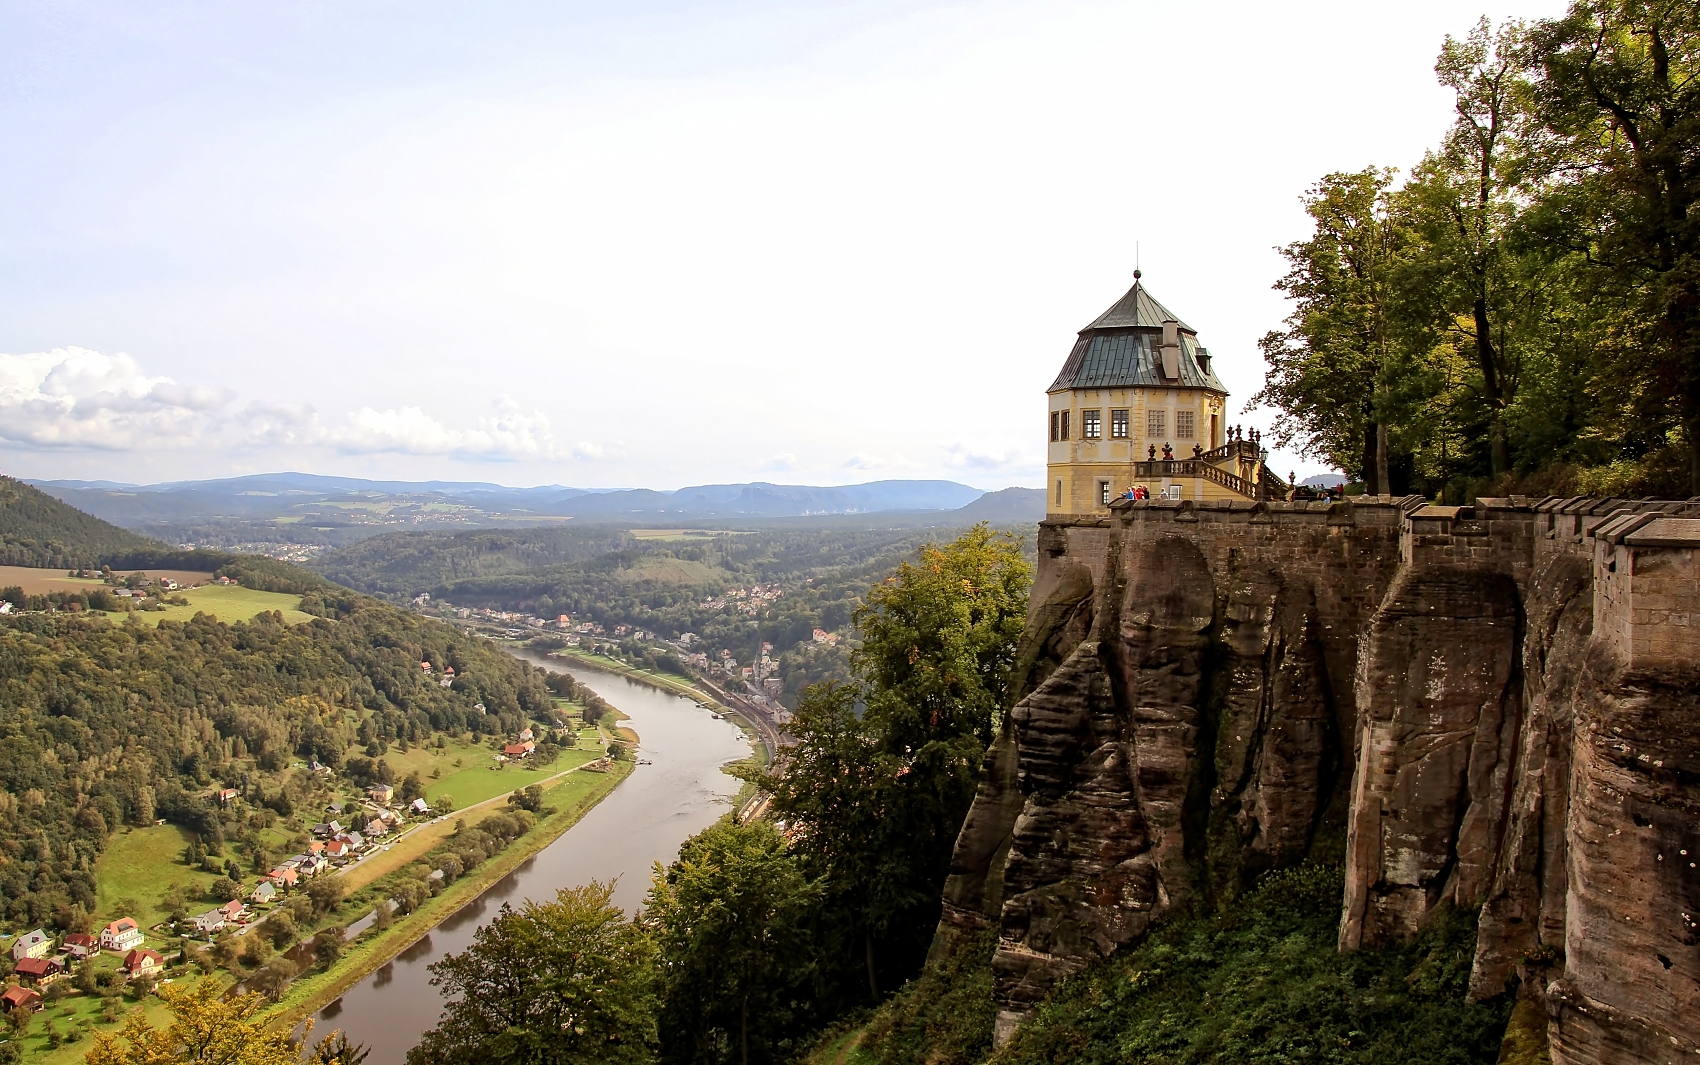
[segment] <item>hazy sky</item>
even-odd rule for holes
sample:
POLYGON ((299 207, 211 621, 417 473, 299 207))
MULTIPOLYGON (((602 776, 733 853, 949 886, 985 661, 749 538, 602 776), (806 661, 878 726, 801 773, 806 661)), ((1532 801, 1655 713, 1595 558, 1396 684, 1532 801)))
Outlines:
MULTIPOLYGON (((1464 35, 1478 16, 1557 14, 1556 1, 1484 9, 1479 3, 919 2, 570 2, 18 3, 0 5, 0 471, 19 476, 149 481, 277 470, 613 487, 752 480, 829 484, 893 477, 946 477, 989 488, 1043 483, 1043 396, 1079 330, 1130 285, 1137 240, 1149 289, 1199 332, 1239 408, 1263 379, 1255 340, 1283 318, 1276 247, 1306 234, 1297 196, 1326 171, 1414 163, 1448 124, 1450 103, 1431 71, 1445 34, 1464 35)), ((1316 473, 1319 463, 1278 454, 1276 467, 1316 473)))

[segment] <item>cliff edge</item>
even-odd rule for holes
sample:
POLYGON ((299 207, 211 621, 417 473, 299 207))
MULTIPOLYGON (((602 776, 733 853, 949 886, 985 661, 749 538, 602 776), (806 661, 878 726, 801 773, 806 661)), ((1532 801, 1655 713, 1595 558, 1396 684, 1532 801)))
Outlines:
POLYGON ((1340 950, 1408 943, 1445 906, 1480 910, 1470 994, 1483 999, 1510 993, 1546 1017, 1547 1052, 1557 1064, 1700 1061, 1700 643, 1700 502, 1482 499, 1473 507, 1435 507, 1415 498, 1370 497, 1342 503, 1118 502, 1109 517, 1049 521, 1040 526, 1040 566, 1018 668, 1020 698, 987 755, 981 787, 957 844, 934 954, 949 952, 962 933, 996 928, 993 980, 1001 1043, 1057 981, 1139 940, 1167 911, 1240 892, 1263 872, 1313 859, 1344 864, 1340 950))

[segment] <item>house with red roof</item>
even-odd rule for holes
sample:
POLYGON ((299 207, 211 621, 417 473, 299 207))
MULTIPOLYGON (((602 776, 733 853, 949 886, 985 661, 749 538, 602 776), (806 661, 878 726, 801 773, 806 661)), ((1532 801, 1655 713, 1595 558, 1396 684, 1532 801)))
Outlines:
POLYGON ((535 743, 528 740, 523 742, 508 745, 504 747, 503 754, 510 758, 520 759, 529 756, 535 748, 535 743))
POLYGON ((69 933, 64 938, 63 944, 66 950, 73 958, 84 959, 98 954, 101 948, 100 941, 96 936, 85 933, 69 933))
POLYGON ((64 966, 55 958, 26 958, 16 961, 14 971, 23 983, 34 986, 45 986, 64 974, 64 966))
POLYGON ((165 964, 163 955, 151 949, 142 948, 129 951, 122 964, 123 969, 130 979, 147 976, 153 976, 163 971, 165 964))
POLYGON ((299 876, 298 869, 280 866, 271 870, 267 877, 270 881, 284 888, 294 887, 298 884, 299 876))
POLYGON ((0 993, 0 1006, 7 1012, 18 1009, 34 1011, 42 1006, 42 997, 38 992, 20 985, 11 985, 6 988, 4 993, 0 993))

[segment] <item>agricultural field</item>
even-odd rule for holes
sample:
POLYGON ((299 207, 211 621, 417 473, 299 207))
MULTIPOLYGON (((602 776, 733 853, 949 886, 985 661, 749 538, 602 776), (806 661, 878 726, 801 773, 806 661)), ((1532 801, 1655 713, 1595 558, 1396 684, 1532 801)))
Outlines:
MULTIPOLYGON (((10 566, 0 566, 0 588, 19 586, 27 595, 42 595, 57 591, 89 591, 105 587, 100 580, 76 578, 67 575, 68 570, 10 566)), ((200 584, 212 579, 212 573, 196 571, 174 570, 142 570, 145 574, 154 579, 171 579, 183 585, 200 584)))
POLYGON ((137 619, 152 626, 161 620, 188 621, 198 613, 209 614, 226 623, 249 620, 261 612, 281 611, 287 624, 295 624, 312 620, 312 616, 298 609, 300 596, 286 593, 266 592, 234 585, 204 585, 172 593, 188 600, 188 606, 167 606, 165 610, 136 612, 137 619))
POLYGON ((441 767, 443 776, 428 783, 427 799, 434 802, 443 795, 451 797, 456 808, 461 808, 523 788, 539 778, 555 774, 601 757, 603 753, 596 728, 581 730, 578 747, 563 749, 553 765, 540 767, 527 760, 521 763, 496 763, 494 753, 487 748, 475 748, 456 758, 464 763, 460 766, 441 767))

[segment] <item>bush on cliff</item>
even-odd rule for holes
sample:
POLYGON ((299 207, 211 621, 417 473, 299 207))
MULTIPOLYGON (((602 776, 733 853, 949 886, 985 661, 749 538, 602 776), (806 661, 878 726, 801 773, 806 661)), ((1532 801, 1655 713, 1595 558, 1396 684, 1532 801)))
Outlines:
POLYGON ((838 1040, 832 1060, 860 1064, 989 1062, 1005 1065, 1124 1063, 1318 1065, 1459 1065, 1495 1062, 1510 1008, 1508 1000, 1472 1005, 1465 998, 1474 944, 1474 916, 1443 910, 1414 943, 1396 948, 1340 953, 1335 949, 1342 885, 1339 869, 1309 866, 1276 874, 1214 914, 1178 917, 1137 948, 1064 982, 1001 1052, 990 1054, 990 937, 977 943, 978 953, 946 970, 933 969, 872 1015, 851 1052, 838 1040))

